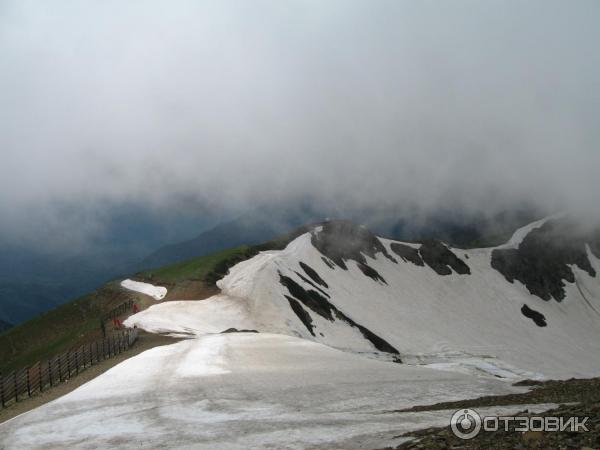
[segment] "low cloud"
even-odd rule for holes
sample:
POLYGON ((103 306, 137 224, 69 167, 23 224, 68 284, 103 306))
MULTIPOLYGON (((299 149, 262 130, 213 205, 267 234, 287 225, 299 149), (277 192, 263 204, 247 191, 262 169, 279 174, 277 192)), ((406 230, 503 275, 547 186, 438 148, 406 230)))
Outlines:
POLYGON ((567 207, 596 214, 600 162, 598 118, 600 114, 600 61, 598 54, 600 7, 599 2, 507 1, 412 2, 404 1, 172 1, 39 2, 4 1, 0 7, 0 136, 2 176, 0 180, 0 234, 27 239, 44 229, 55 236, 68 236, 76 226, 83 239, 104 225, 103 212, 127 203, 158 212, 188 206, 220 211, 309 198, 342 210, 372 206, 400 209, 417 206, 420 213, 450 207, 489 213, 524 202, 550 211, 567 207))

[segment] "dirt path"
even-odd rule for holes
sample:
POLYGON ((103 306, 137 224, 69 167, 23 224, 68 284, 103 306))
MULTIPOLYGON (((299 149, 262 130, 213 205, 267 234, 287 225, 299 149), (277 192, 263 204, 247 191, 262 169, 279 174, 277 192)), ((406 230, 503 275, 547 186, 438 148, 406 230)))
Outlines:
POLYGON ((166 336, 147 333, 140 329, 138 339, 132 348, 112 358, 101 361, 65 382, 55 386, 48 390, 14 404, 4 409, 0 409, 0 423, 4 422, 12 418, 58 398, 72 391, 105 372, 109 369, 122 362, 149 349, 159 346, 175 343, 179 340, 166 336))

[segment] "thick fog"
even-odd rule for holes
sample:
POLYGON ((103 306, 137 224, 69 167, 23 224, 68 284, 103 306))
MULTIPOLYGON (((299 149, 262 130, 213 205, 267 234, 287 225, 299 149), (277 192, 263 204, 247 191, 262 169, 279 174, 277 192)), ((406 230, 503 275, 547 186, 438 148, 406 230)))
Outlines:
POLYGON ((526 202, 550 210, 570 207, 597 214, 600 160, 600 52, 599 1, 385 1, 381 0, 245 1, 5 1, 0 2, 0 234, 6 238, 26 240, 41 233, 58 241, 98 233, 111 209, 131 205, 164 214, 183 208, 211 211, 242 210, 261 204, 311 199, 338 208, 415 208, 424 212, 443 207, 492 212, 526 202))

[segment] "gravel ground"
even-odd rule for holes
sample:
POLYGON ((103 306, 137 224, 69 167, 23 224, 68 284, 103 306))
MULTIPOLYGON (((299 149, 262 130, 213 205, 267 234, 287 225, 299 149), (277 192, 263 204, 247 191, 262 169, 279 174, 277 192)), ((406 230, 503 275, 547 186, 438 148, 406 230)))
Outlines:
MULTIPOLYGON (((531 431, 525 432, 515 431, 512 425, 508 431, 485 432, 481 431, 474 439, 462 440, 455 436, 450 427, 425 429, 404 436, 417 438, 396 447, 397 450, 418 449, 500 449, 522 450, 527 449, 554 449, 577 450, 600 449, 600 377, 592 379, 575 379, 560 381, 534 382, 521 382, 520 385, 530 385, 534 388, 528 393, 494 397, 484 397, 468 401, 442 403, 425 407, 412 408, 413 411, 471 408, 475 410, 479 407, 494 405, 549 403, 559 404, 559 407, 538 415, 548 417, 552 416, 563 417, 589 417, 586 423, 589 432, 541 432, 531 431)), ((531 416, 527 410, 515 415, 522 416, 531 416)))

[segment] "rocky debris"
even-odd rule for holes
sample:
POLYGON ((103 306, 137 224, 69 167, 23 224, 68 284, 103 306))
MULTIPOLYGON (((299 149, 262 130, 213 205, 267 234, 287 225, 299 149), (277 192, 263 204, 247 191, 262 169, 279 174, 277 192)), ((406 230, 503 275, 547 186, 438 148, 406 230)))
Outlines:
POLYGON ((541 313, 530 308, 525 303, 521 309, 522 314, 526 317, 532 319, 537 326, 542 327, 546 327, 547 325, 545 316, 541 313))
POLYGON ((523 433, 514 430, 514 425, 510 426, 508 431, 504 431, 503 426, 499 431, 491 432, 481 431, 474 439, 462 440, 455 436, 450 427, 438 428, 431 428, 409 433, 397 437, 411 437, 416 438, 397 446, 395 450, 430 449, 434 450, 451 449, 489 449, 506 450, 551 449, 579 450, 600 448, 600 378, 537 382, 522 382, 515 385, 529 385, 534 386, 533 390, 527 393, 496 397, 490 396, 467 401, 441 403, 436 405, 412 408, 412 410, 473 408, 498 405, 549 403, 560 404, 558 407, 540 414, 532 414, 526 410, 515 413, 514 416, 575 417, 589 417, 585 424, 589 431, 571 432, 573 431, 551 432, 530 431, 523 433))
POLYGON ((517 280, 524 284, 530 293, 546 300, 554 299, 561 302, 565 297, 565 282, 575 283, 575 276, 570 266, 574 265, 595 278, 596 273, 589 260, 587 250, 587 245, 597 258, 600 253, 600 229, 592 230, 583 230, 567 218, 550 220, 540 227, 531 231, 523 240, 517 249, 495 249, 492 253, 491 266, 502 274, 511 283, 517 280))

